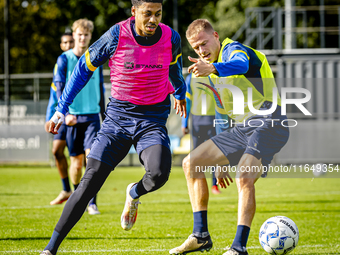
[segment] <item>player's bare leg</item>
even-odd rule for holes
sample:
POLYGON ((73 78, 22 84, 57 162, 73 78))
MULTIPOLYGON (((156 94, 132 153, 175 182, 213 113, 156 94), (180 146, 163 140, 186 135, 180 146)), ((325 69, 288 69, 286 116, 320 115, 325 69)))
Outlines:
POLYGON ((51 205, 61 204, 62 203, 68 199, 72 193, 72 192, 69 185, 68 174, 67 169, 68 171, 68 165, 67 160, 64 153, 64 150, 66 146, 66 141, 64 140, 54 140, 53 143, 52 148, 52 152, 55 158, 56 165, 58 170, 58 172, 62 181, 64 188, 57 197, 57 198, 50 202, 51 205))
POLYGON ((200 171, 201 167, 220 165, 221 166, 229 164, 229 161, 216 145, 210 140, 208 140, 191 152, 183 161, 183 167, 187 182, 191 204, 194 215, 194 226, 193 233, 182 245, 171 250, 169 254, 184 254, 196 251, 210 250, 212 246, 212 242, 208 231, 207 220, 207 212, 209 196, 209 191, 204 172, 200 171))
POLYGON ((84 154, 80 154, 80 155, 70 157, 71 162, 70 169, 70 176, 72 184, 76 187, 79 185, 82 175, 82 170, 84 158, 84 154))
MULTIPOLYGON (((254 184, 259 178, 261 174, 260 170, 259 172, 254 171, 254 172, 239 171, 236 177, 236 185, 237 183, 239 197, 238 202, 238 225, 245 225, 250 227, 255 214, 256 205, 255 198, 255 188, 254 184)), ((249 154, 244 154, 239 162, 238 169, 240 169, 243 167, 252 167, 258 170, 262 169, 261 168, 261 160, 249 154)))
POLYGON ((66 141, 64 140, 54 140, 53 143, 52 148, 52 152, 55 158, 56 162, 56 164, 60 177, 63 179, 67 177, 68 177, 68 165, 66 157, 64 153, 64 150, 66 146, 66 141))
POLYGON ((205 167, 218 165, 221 166, 229 164, 229 161, 216 145, 215 145, 213 141, 209 140, 199 146, 188 155, 183 161, 183 169, 186 177, 189 193, 190 199, 192 206, 193 212, 207 210, 209 196, 209 192, 207 183, 204 172, 198 170, 205 167))
POLYGON ((245 248, 247 241, 252 221, 254 217, 256 208, 255 191, 255 183, 261 175, 261 160, 249 154, 244 154, 241 158, 238 167, 238 171, 236 177, 236 182, 238 190, 238 221, 237 232, 233 243, 231 247, 224 255, 248 254, 246 248, 245 248))

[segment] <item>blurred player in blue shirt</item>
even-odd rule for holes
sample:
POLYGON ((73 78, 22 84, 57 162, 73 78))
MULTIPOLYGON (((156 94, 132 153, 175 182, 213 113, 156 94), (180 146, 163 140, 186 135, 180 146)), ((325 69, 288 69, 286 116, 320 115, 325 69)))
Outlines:
MULTIPOLYGON (((68 164, 64 152, 66 145, 66 125, 63 125, 60 129, 57 135, 54 135, 53 139, 52 152, 55 158, 56 164, 62 183, 63 189, 56 198, 49 203, 52 205, 61 204, 69 198, 72 193, 69 183, 68 172, 68 164)), ((50 90, 50 96, 48 106, 47 105, 45 130, 48 132, 48 127, 47 129, 48 122, 55 112, 55 108, 57 105, 58 100, 57 95, 57 89, 55 85, 54 80, 56 73, 57 69, 57 65, 56 63, 53 73, 53 79, 50 90)), ((61 36, 61 40, 60 47, 64 52, 69 50, 74 47, 74 40, 71 32, 66 32, 61 36)))
MULTIPOLYGON (((87 87, 81 91, 70 106, 69 113, 66 117, 65 122, 67 126, 66 139, 71 161, 70 170, 71 181, 76 190, 80 182, 82 175, 82 170, 84 159, 84 153, 88 156, 93 141, 100 127, 100 113, 103 120, 104 118, 104 96, 102 66, 100 66, 94 73, 92 77, 88 82, 87 87)), ((74 22, 72 27, 75 44, 74 48, 65 52, 58 57, 56 74, 54 80, 57 90, 57 97, 60 98, 67 82, 70 78, 73 71, 80 57, 88 48, 92 36, 93 26, 93 22, 86 19, 81 19, 74 22)), ((96 202, 96 195, 90 202, 88 209, 89 214, 99 214, 96 202)))

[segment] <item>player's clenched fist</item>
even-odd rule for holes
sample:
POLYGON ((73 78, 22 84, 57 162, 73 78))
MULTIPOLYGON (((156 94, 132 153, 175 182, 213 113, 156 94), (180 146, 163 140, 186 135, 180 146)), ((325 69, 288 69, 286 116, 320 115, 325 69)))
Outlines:
POLYGON ((60 113, 61 112, 56 111, 54 115, 52 117, 49 122, 49 132, 53 134, 58 134, 58 130, 64 121, 65 117, 64 114, 60 113))

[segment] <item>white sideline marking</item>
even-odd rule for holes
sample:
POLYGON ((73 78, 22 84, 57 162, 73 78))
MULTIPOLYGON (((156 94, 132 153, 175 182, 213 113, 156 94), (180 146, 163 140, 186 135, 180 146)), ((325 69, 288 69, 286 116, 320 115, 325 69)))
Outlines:
MULTIPOLYGON (((69 252, 76 253, 80 253, 99 252, 109 253, 112 252, 161 252, 170 250, 171 248, 169 249, 118 249, 98 250, 59 250, 58 253, 71 253, 69 252)), ((308 248, 329 247, 330 245, 317 244, 315 245, 299 245, 296 247, 307 248, 308 248)), ((37 252, 41 252, 41 250, 29 250, 27 251, 0 251, 0 253, 18 253, 37 252)), ((260 249, 263 247, 259 246, 250 246, 252 247, 248 247, 248 249, 260 249)), ((224 247, 222 248, 212 248, 215 250, 223 250, 226 248, 224 247)), ((340 245, 334 245, 334 247, 336 247, 340 246, 340 245)))

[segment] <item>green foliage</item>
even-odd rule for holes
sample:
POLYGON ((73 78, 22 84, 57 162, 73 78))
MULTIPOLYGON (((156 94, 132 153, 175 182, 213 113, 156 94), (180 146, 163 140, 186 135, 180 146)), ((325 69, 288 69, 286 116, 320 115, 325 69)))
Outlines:
MULTIPOLYGON (((18 0, 10 1, 10 43, 11 73, 47 72, 51 72, 57 58, 61 53, 60 46, 60 36, 64 33, 66 29, 69 29, 74 21, 81 18, 87 18, 94 21, 95 25, 95 29, 93 33, 93 42, 114 24, 129 16, 131 4, 130 0, 122 0, 118 2, 106 0, 95 1, 87 0, 32 0, 26 1, 18 0)), ((4 1, 0 2, 0 20, 4 19, 3 15, 4 1)), ((1 56, 0 73, 3 73, 3 52, 1 49, 1 56)), ((4 32, 4 27, 0 26, 0 34, 3 36, 4 32)), ((3 50, 3 37, 0 40, 0 46, 3 50)))
MULTIPOLYGON (((77 19, 85 17, 94 21, 95 25, 92 42, 97 39, 114 24, 131 16, 131 0, 120 0, 116 1, 106 0, 10 0, 11 47, 10 56, 11 73, 46 72, 51 72, 57 58, 61 53, 59 46, 60 36, 77 19)), ((219 0, 215 1, 207 0, 178 0, 178 14, 179 26, 178 31, 182 38, 184 67, 191 64, 187 59, 187 55, 196 56, 185 38, 185 32, 189 24, 197 18, 206 18, 210 20, 222 39, 226 37, 232 37, 245 21, 245 9, 251 7, 284 7, 285 0, 219 0)), ((168 25, 173 26, 173 0, 165 0, 163 6, 163 17, 162 22, 168 25)), ((319 0, 295 0, 297 6, 304 6, 319 5, 319 0)), ((313 14, 308 20, 308 26, 319 26, 319 20, 313 14)), ((337 17, 327 16, 327 21, 331 27, 338 22, 337 17)), ((3 42, 4 26, 0 26, 0 48, 3 49, 3 42)), ((308 39, 308 47, 316 47, 319 40, 308 39)), ((0 20, 3 20, 4 0, 0 0, 0 20)), ((3 50, 0 50, 0 73, 3 73, 3 50)), ((338 5, 339 0, 325 0, 325 5, 338 5)), ((297 19, 298 24, 302 23, 297 19)))

